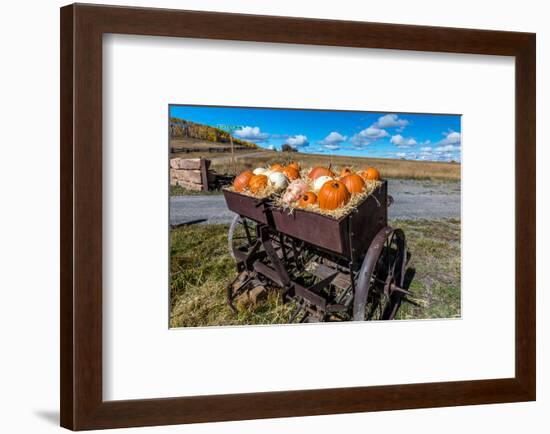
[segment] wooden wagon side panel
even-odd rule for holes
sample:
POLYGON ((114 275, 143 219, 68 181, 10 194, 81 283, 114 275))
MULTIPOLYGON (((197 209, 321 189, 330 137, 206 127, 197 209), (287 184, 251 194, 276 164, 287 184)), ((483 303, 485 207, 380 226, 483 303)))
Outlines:
POLYGON ((338 219, 313 212, 296 209, 292 211, 272 207, 255 198, 234 192, 224 190, 227 205, 230 210, 240 215, 267 225, 272 229, 320 248, 351 258, 353 249, 353 258, 360 258, 364 255, 370 243, 380 229, 387 225, 387 184, 385 180, 380 187, 359 204, 355 212, 338 219))
POLYGON ((336 220, 336 219, 312 212, 295 209, 292 213, 276 208, 272 210, 273 219, 276 230, 294 238, 299 239, 316 246, 341 254, 346 254, 346 239, 347 235, 345 219, 336 220))
POLYGON ((354 259, 359 259, 363 257, 375 236, 383 227, 387 226, 387 181, 383 181, 382 185, 371 194, 362 205, 358 207, 356 212, 351 215, 348 221, 350 225, 349 238, 353 252, 354 259))
POLYGON ((228 209, 242 216, 263 224, 267 224, 267 218, 265 212, 264 213, 265 208, 260 200, 255 198, 227 190, 223 190, 224 195, 228 209))

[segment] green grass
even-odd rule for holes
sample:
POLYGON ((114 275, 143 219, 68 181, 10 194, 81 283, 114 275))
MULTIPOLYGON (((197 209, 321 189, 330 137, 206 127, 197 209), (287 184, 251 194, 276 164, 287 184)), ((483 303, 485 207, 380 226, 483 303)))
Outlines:
POLYGON ((271 291, 266 300, 256 305, 240 306, 238 314, 234 314, 226 304, 225 287, 236 275, 235 263, 228 253, 227 244, 228 225, 194 225, 171 230, 171 308, 170 323, 171 327, 218 325, 271 324, 285 323, 291 308, 290 304, 283 305, 280 298, 275 291, 271 291))
MULTIPOLYGON (((286 324, 293 307, 291 303, 282 305, 280 297, 275 289, 270 290, 266 299, 254 304, 240 305, 237 314, 233 313, 226 304, 225 287, 236 275, 235 265, 228 253, 227 244, 228 225, 195 225, 171 229, 171 306, 170 327, 226 325, 267 324, 286 324)), ((412 257, 410 265, 416 268, 416 275, 410 288, 415 294, 414 300, 419 306, 404 302, 398 314, 398 319, 452 318, 460 316, 460 221, 453 219, 440 220, 404 220, 391 222, 392 226, 402 228, 405 232, 412 257)))
POLYGON ((412 255, 410 265, 416 269, 416 274, 410 288, 415 294, 419 307, 409 303, 403 303, 398 313, 398 319, 456 318, 460 317, 461 307, 460 281, 461 261, 460 238, 460 220, 454 219, 444 220, 418 220, 396 221, 391 222, 392 226, 402 228, 405 232, 409 249, 412 255))

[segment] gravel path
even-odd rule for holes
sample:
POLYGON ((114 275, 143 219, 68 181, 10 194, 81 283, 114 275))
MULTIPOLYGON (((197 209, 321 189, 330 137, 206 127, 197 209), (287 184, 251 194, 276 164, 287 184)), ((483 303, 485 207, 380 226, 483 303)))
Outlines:
MULTIPOLYGON (((427 219, 450 218, 460 218, 460 182, 431 181, 427 180, 388 180, 388 193, 394 198, 394 202, 389 209, 389 219, 427 219)), ((223 195, 190 195, 188 196, 174 196, 170 198, 170 224, 175 225, 186 223, 229 223, 235 215, 227 209, 223 195)))

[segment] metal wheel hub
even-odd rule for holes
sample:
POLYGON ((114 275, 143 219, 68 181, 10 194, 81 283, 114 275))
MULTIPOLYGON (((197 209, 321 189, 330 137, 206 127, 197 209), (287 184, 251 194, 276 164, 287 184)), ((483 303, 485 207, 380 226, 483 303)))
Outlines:
POLYGON ((390 297, 392 293, 395 286, 395 283, 392 272, 387 277, 384 284, 384 290, 383 292, 386 297, 390 297))

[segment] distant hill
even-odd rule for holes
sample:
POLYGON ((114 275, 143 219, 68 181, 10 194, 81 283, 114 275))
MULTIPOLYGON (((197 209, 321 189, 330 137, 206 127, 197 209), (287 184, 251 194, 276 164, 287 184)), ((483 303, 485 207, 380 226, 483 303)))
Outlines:
MULTIPOLYGON (((230 141, 229 133, 220 129, 206 125, 196 123, 175 117, 170 117, 170 136, 174 139, 183 139, 188 138, 208 141, 216 143, 229 143, 230 141)), ((235 145, 248 147, 254 149, 258 149, 257 145, 251 142, 245 141, 237 138, 233 138, 233 142, 235 145)))

